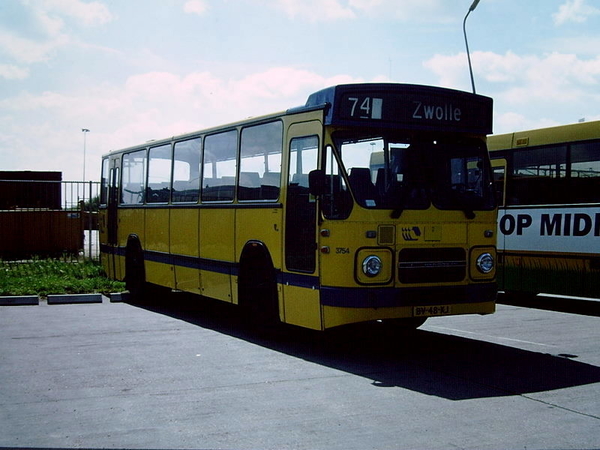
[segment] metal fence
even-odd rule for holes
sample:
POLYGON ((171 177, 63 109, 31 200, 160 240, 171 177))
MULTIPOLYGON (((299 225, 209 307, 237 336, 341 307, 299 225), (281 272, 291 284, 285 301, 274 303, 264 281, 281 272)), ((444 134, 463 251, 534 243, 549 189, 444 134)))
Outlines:
POLYGON ((78 259, 99 259, 98 212, 100 183, 89 181, 56 181, 0 180, 0 259, 11 260, 35 257, 56 257, 78 259))

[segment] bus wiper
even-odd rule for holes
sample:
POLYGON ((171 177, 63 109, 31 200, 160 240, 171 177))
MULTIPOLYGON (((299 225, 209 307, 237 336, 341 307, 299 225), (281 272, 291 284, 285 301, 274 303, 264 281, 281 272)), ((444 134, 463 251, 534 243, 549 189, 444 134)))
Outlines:
POLYGON ((400 207, 402 208, 397 208, 392 211, 390 215, 390 216, 392 219, 396 219, 400 217, 404 210, 404 207, 400 207))
POLYGON ((463 211, 465 215, 466 218, 470 220, 474 219, 476 216, 476 215, 473 210, 469 209, 463 209, 463 211))

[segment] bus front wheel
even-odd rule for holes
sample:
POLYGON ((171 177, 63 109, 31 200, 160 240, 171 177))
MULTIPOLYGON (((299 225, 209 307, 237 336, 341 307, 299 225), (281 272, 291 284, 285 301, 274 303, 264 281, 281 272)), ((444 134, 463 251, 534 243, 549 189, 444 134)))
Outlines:
POLYGON ((243 320, 252 328, 258 327, 264 330, 273 328, 280 322, 276 278, 276 273, 269 254, 265 247, 260 243, 250 243, 244 250, 240 259, 240 268, 238 280, 238 296, 243 320))

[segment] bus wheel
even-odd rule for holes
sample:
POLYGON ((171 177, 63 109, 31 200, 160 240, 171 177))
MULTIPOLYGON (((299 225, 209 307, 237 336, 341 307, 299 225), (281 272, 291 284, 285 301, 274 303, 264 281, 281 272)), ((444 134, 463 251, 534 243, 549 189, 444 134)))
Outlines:
POLYGON ((145 280, 145 271, 143 254, 140 242, 137 236, 131 236, 128 241, 126 250, 125 275, 126 288, 130 293, 132 301, 138 303, 143 301, 145 290, 146 281, 145 280))
POLYGON ((250 328, 257 328, 263 330, 271 330, 279 324, 279 313, 276 276, 272 262, 268 252, 263 245, 254 243, 246 246, 240 259, 240 269, 238 281, 238 291, 239 305, 241 309, 242 319, 250 328))

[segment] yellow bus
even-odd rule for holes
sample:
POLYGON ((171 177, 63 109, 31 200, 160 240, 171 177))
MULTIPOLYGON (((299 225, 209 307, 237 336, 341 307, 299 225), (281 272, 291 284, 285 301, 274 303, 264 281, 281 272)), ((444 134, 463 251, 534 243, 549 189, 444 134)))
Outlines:
POLYGON ((495 180, 501 198, 498 224, 499 288, 509 293, 600 298, 600 120, 549 128, 525 131, 489 137, 488 144, 492 160, 495 180))
POLYGON ((442 88, 388 83, 336 85, 310 95, 305 105, 274 114, 115 151, 103 156, 100 232, 102 264, 109 277, 125 281, 131 294, 140 296, 147 282, 239 305, 258 321, 281 322, 318 330, 356 322, 380 320, 416 328, 429 316, 494 313, 496 296, 495 267, 497 207, 485 135, 491 132, 492 102, 490 98, 442 88))

